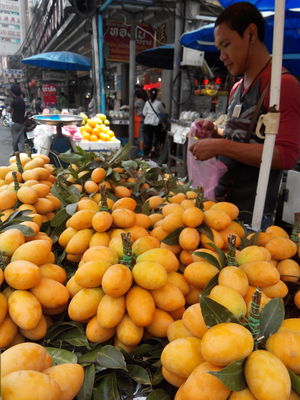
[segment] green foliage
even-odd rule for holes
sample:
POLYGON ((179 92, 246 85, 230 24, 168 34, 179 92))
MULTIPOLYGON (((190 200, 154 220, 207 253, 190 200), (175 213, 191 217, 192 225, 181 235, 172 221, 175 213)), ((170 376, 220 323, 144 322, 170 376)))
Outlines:
POLYGON ((179 243, 179 236, 181 232, 184 228, 182 227, 178 227, 180 228, 177 228, 172 232, 167 235, 162 241, 164 243, 168 245, 178 245, 179 243))
POLYGON ((230 322, 239 323, 239 322, 231 312, 226 308, 222 305, 215 301, 205 296, 201 295, 200 298, 200 303, 202 315, 204 319, 206 326, 209 328, 220 323, 226 322, 230 322))
POLYGON ((219 371, 209 371, 208 373, 216 377, 226 386, 233 391, 240 391, 248 387, 247 386, 244 377, 244 359, 228 364, 226 367, 219 371))
POLYGON ((203 251, 195 251, 197 252, 193 252, 193 254, 199 257, 201 257, 214 266, 220 270, 221 270, 222 267, 219 262, 217 258, 210 254, 203 251))

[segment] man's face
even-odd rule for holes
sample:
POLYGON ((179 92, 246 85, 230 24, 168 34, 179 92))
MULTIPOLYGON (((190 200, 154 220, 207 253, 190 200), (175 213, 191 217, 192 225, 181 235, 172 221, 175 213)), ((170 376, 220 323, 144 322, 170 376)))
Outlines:
POLYGON ((215 42, 216 47, 220 50, 220 59, 232 75, 240 75, 244 73, 246 68, 247 63, 247 59, 249 55, 249 48, 250 44, 249 39, 249 35, 247 35, 245 30, 243 37, 242 37, 235 31, 229 28, 226 23, 222 23, 216 27, 214 32, 215 42))

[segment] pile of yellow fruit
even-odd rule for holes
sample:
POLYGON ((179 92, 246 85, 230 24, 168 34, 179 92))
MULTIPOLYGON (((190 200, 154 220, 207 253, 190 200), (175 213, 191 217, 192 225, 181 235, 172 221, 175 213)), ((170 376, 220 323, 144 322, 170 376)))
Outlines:
POLYGON ((80 132, 83 138, 83 141, 90 141, 94 142, 101 141, 117 141, 114 132, 110 128, 110 123, 105 114, 97 114, 92 118, 88 118, 86 114, 82 113, 81 115, 83 118, 82 125, 80 128, 80 132))

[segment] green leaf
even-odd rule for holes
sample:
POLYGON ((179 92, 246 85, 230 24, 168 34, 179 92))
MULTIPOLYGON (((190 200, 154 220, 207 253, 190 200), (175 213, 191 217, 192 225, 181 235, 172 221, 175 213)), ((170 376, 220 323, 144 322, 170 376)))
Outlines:
POLYGON ((51 226, 53 227, 57 227, 65 224, 66 220, 69 218, 69 214, 67 213, 65 208, 61 208, 52 219, 51 222, 51 226))
POLYGON ((76 400, 91 400, 92 398, 93 391, 95 380, 96 371, 95 373, 95 367, 93 364, 89 366, 84 368, 84 382, 79 392, 76 397, 76 400))
POLYGON ((205 252, 199 251, 195 251, 197 252, 193 252, 193 254, 199 257, 201 257, 203 258, 211 264, 220 270, 222 268, 217 258, 210 254, 205 252))
POLYGON ((74 214, 76 212, 78 204, 78 202, 76 202, 74 203, 68 204, 66 207, 66 211, 69 216, 74 214))
POLYGON ((138 365, 130 364, 128 365, 127 366, 128 372, 131 378, 137 382, 143 385, 151 385, 151 382, 148 371, 144 368, 138 365))
POLYGON ((165 237, 162 241, 164 243, 168 245, 178 245, 178 239, 181 232, 184 228, 182 227, 178 227, 180 228, 177 228, 172 232, 165 237))
POLYGON ((102 345, 99 345, 93 350, 89 352, 86 352, 79 357, 78 359, 78 363, 82 364, 91 363, 95 363, 97 360, 98 354, 102 347, 102 345))
POLYGON ((210 243, 210 246, 216 251, 219 256, 219 257, 221 264, 222 268, 227 265, 227 258, 224 252, 213 243, 210 243))
POLYGON ((205 296, 209 295, 210 292, 213 288, 214 287, 218 284, 218 280, 219 274, 217 274, 209 281, 204 290, 201 294, 203 296, 205 296))
POLYGON ((169 394, 163 389, 159 389, 152 391, 150 395, 148 395, 146 399, 149 400, 171 400, 171 398, 169 394))
POLYGON ((98 354, 97 359, 97 363, 102 367, 114 369, 120 369, 126 371, 127 371, 127 369, 125 359, 122 353, 114 346, 110 345, 106 345, 101 348, 98 354))
POLYGON ((46 350, 52 358, 54 366, 55 365, 57 365, 67 363, 77 363, 77 355, 74 353, 70 351, 62 349, 51 347, 45 347, 46 350))
POLYGON ((266 340, 273 334, 278 331, 281 325, 284 318, 285 309, 284 308, 284 304, 281 298, 274 298, 267 303, 263 308, 260 314, 260 333, 266 340))
POLYGON ((241 391, 247 387, 244 377, 244 359, 231 363, 221 370, 217 371, 208 371, 208 373, 216 377, 226 386, 233 391, 241 391))
POLYGON ((117 378, 115 373, 111 373, 107 375, 106 375, 101 379, 100 383, 95 389, 93 395, 93 399, 96 400, 121 400, 120 394, 118 389, 117 378))
POLYGON ((294 373, 294 372, 289 369, 288 370, 291 380, 292 388, 294 391, 295 392, 300 395, 300 377, 294 373))
POLYGON ((209 328, 220 323, 227 322, 231 322, 240 323, 229 310, 222 305, 206 296, 200 295, 200 302, 201 310, 206 326, 209 328))
POLYGON ((161 368, 157 368, 154 373, 152 377, 152 386, 155 386, 161 383, 163 380, 164 379, 162 373, 161 368))
POLYGON ((149 215, 150 213, 149 201, 148 201, 144 202, 144 203, 142 207, 142 213, 146 215, 149 215))
POLYGON ((213 241, 214 239, 213 233, 211 229, 207 225, 203 224, 201 225, 196 229, 199 231, 199 232, 204 234, 210 239, 213 241))
POLYGON ((79 160, 80 161, 82 157, 79 155, 75 153, 67 153, 67 152, 59 155, 59 158, 63 161, 70 164, 77 164, 79 160))
POLYGON ((76 347, 85 347, 90 348, 90 346, 86 337, 85 332, 83 329, 74 328, 65 333, 64 332, 63 339, 64 341, 76 347))
POLYGON ((29 226, 18 224, 14 225, 12 225, 5 228, 1 231, 6 231, 10 229, 17 229, 21 231, 26 237, 33 236, 35 233, 32 228, 29 227, 29 226))
POLYGON ((136 161, 132 160, 126 160, 128 161, 123 161, 122 163, 122 167, 128 170, 128 169, 131 170, 136 170, 138 167, 138 165, 136 161))

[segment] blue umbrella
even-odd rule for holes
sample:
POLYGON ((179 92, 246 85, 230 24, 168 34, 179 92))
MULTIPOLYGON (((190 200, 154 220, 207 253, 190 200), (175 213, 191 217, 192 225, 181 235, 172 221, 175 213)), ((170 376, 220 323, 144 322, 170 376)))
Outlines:
POLYGON ((86 57, 76 53, 65 51, 58 51, 56 52, 48 52, 42 53, 29 57, 22 59, 22 63, 40 67, 52 69, 56 70, 89 71, 91 68, 91 61, 86 57))
POLYGON ((174 44, 165 45, 147 49, 137 54, 136 58, 136 62, 139 64, 154 68, 169 69, 173 69, 174 49, 174 44))
MULTIPOLYGON (((289 71, 298 76, 300 76, 300 12, 292 11, 286 11, 285 16, 284 42, 283 47, 283 65, 290 70, 289 71)), ((181 43, 183 46, 203 51, 218 51, 214 45, 214 24, 208 24, 196 30, 183 34, 181 38, 181 43)), ((273 15, 265 18, 265 43, 270 53, 272 53, 273 43, 274 17, 273 15)))
MULTIPOLYGON (((275 0, 246 0, 256 6, 260 11, 273 11, 275 8, 275 0)), ((286 0, 285 6, 285 10, 299 7, 299 0, 286 0)), ((241 0, 219 0, 220 4, 225 8, 231 5, 240 1, 241 0)))

